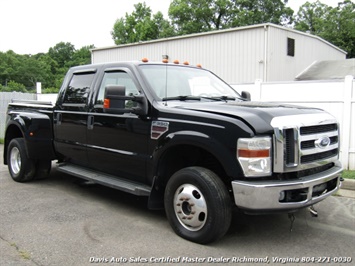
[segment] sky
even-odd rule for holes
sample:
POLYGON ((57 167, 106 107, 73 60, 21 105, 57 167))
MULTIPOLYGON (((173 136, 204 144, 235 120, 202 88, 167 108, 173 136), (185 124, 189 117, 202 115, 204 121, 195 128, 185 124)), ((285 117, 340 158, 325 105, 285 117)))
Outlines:
MULTIPOLYGON (((101 47, 113 46, 114 42, 112 38, 111 33, 114 24, 117 19, 124 17, 126 13, 131 14, 134 10, 134 4, 140 3, 145 1, 147 6, 151 7, 153 15, 159 11, 161 11, 166 19, 170 2, 170 0, 66 0, 0 0, 0 52, 5 52, 11 50, 18 54, 28 54, 47 53, 50 47, 54 47, 58 42, 68 42, 74 45, 76 49, 89 45, 93 45, 98 48, 101 47)), ((299 7, 307 1, 307 0, 289 0, 288 5, 297 13, 299 7)), ((335 7, 340 0, 319 0, 323 3, 335 7)), ((309 2, 315 2, 315 0, 308 0, 309 2)))

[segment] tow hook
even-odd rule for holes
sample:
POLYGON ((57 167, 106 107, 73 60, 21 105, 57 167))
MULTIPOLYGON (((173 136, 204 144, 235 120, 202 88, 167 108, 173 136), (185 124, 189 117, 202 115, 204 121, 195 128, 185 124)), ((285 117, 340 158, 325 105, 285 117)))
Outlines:
POLYGON ((312 217, 318 217, 318 211, 316 210, 315 209, 313 205, 309 207, 309 211, 310 211, 312 217))
POLYGON ((290 232, 294 231, 293 230, 293 226, 295 219, 294 213, 288 213, 288 218, 289 218, 291 223, 290 226, 290 232))

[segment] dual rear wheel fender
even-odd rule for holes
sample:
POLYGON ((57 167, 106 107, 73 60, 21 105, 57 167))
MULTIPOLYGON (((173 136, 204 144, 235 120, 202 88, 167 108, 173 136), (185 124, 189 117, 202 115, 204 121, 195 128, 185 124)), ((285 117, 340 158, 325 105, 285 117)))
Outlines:
POLYGON ((19 182, 27 182, 36 179, 42 179, 46 178, 49 174, 51 167, 51 160, 35 160, 28 158, 26 151, 26 147, 25 142, 23 138, 15 138, 10 141, 7 151, 7 156, 8 168, 11 176, 14 181, 19 182))

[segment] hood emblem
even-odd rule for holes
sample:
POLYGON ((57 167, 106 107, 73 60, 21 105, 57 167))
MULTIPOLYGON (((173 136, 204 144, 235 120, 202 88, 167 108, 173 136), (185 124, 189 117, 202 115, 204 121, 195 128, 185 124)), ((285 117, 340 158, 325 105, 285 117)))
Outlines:
POLYGON ((328 136, 324 136, 316 140, 315 141, 314 143, 316 147, 323 149, 329 146, 331 142, 329 137, 328 136))

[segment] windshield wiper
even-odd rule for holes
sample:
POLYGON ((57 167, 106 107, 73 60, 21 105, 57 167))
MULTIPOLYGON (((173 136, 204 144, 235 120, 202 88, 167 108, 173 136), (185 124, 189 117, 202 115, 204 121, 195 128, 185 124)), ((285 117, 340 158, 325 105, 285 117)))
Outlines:
POLYGON ((234 100, 237 98, 230 96, 215 96, 211 97, 203 97, 201 98, 208 99, 216 101, 225 101, 230 100, 234 100))
POLYGON ((181 101, 192 100, 196 100, 200 101, 201 99, 201 97, 188 95, 184 95, 186 96, 178 96, 168 97, 162 98, 162 101, 168 101, 177 100, 181 101))

